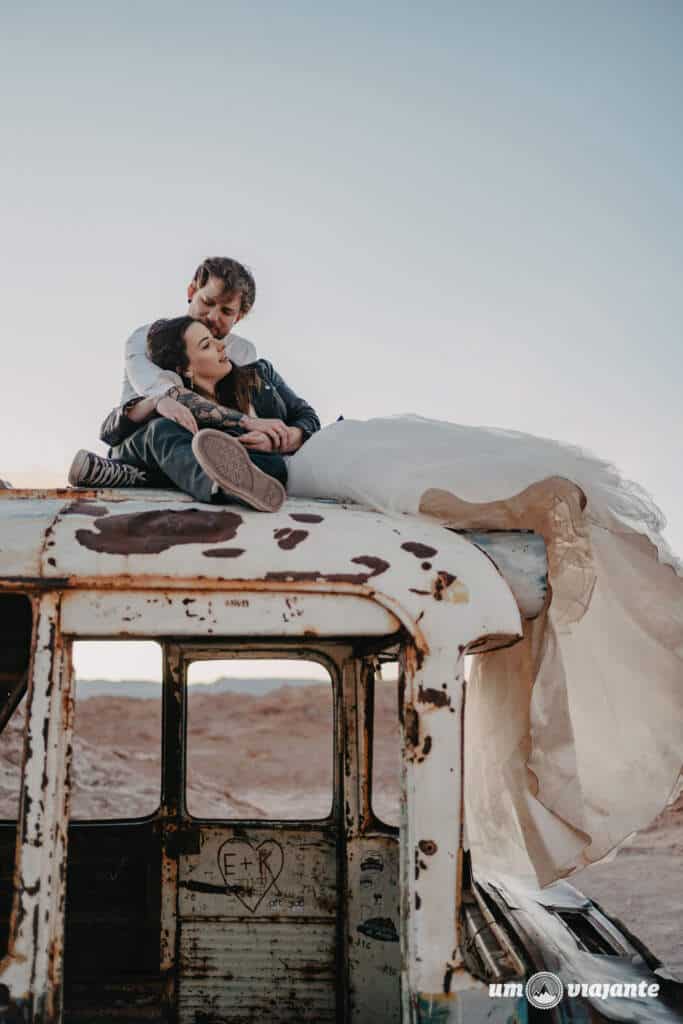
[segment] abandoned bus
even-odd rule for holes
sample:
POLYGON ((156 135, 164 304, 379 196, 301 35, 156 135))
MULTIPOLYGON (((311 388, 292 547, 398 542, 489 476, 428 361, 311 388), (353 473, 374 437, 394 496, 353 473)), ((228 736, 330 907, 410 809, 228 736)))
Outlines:
MULTIPOLYGON (((0 494, 0 670, 2 735, 16 735, 15 809, 0 821, 2 961, 0 972, 1 1021, 220 1024, 280 1022, 570 1021, 681 1019, 681 986, 637 939, 566 882, 535 892, 478 875, 464 846, 462 775, 464 658, 515 643, 547 600, 544 543, 530 532, 458 534, 422 517, 391 517, 342 503, 289 500, 276 515, 198 504, 182 494, 162 491, 5 491, 0 494), (154 646, 159 662, 158 729, 145 733, 137 762, 102 776, 97 743, 73 747, 74 721, 88 714, 72 668, 82 649, 114 644, 154 646), (303 667, 326 686, 300 692, 297 705, 301 730, 279 736, 284 754, 256 728, 247 741, 240 723, 254 697, 236 695, 215 704, 204 694, 204 725, 226 774, 220 786, 194 782, 204 751, 193 724, 200 688, 192 683, 215 666, 262 663, 303 667), (527 998, 526 983, 541 971, 564 983, 576 978, 619 983, 633 991, 615 1004, 586 994, 552 1004, 527 998), (399 742, 394 819, 384 805, 377 774, 380 706, 391 709, 399 742), (245 762, 277 765, 295 788, 234 790, 245 762), (78 772, 106 799, 78 808, 72 780, 78 772), (297 795, 294 779, 307 769, 313 797, 297 795)), ((142 727, 133 716, 118 718, 114 699, 96 735, 122 736, 142 727)), ((278 690, 267 714, 280 715, 285 697, 278 690)))

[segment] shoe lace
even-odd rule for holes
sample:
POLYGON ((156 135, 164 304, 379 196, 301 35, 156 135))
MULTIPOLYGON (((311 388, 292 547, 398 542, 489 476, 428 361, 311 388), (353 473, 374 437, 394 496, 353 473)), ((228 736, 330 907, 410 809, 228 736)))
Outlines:
POLYGON ((115 487, 121 485, 129 485, 144 481, 145 473, 135 467, 115 462, 99 457, 93 457, 89 475, 91 486, 100 487, 115 487))

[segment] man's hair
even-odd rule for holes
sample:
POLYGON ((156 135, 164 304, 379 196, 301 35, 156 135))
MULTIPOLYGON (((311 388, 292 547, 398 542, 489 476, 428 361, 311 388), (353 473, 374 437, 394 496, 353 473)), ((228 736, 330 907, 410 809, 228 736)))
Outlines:
MULTIPOLYGON (((147 337, 147 352, 151 361, 160 368, 179 373, 189 387, 193 386, 187 374, 189 362, 184 334, 192 324, 202 322, 190 316, 182 316, 174 318, 157 320, 149 327, 147 337)), ((245 414, 249 414, 252 392, 260 390, 260 379, 253 364, 245 366, 238 366, 233 363, 231 371, 216 384, 216 397, 218 402, 225 406, 238 409, 245 414)))
POLYGON ((198 267, 191 282, 198 288, 203 287, 212 276, 220 279, 224 285, 225 294, 240 293, 240 310, 243 315, 247 313, 253 305, 255 300, 255 279, 249 270, 237 261, 227 257, 211 257, 204 260, 198 267))

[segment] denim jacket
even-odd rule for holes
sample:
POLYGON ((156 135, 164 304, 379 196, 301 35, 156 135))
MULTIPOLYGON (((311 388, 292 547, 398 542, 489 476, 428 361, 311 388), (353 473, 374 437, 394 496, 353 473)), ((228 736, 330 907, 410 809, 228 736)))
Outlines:
MULTIPOLYGON (((302 429, 305 441, 314 433, 320 429, 320 422, 314 409, 291 389, 268 360, 260 359, 252 365, 261 381, 261 387, 252 391, 251 400, 257 418, 280 418, 287 426, 298 427, 302 429)), ((146 424, 133 422, 125 415, 124 406, 118 406, 107 416, 100 429, 100 439, 112 447, 120 444, 137 430, 146 424)), ((236 424, 227 431, 236 435, 246 432, 236 424)))

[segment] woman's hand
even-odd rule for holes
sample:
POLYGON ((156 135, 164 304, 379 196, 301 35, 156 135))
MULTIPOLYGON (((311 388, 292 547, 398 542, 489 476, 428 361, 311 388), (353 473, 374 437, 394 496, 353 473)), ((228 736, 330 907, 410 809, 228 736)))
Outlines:
POLYGON ((156 411, 161 416, 177 423, 186 429, 192 434, 196 434, 199 428, 193 414, 181 403, 165 394, 156 404, 156 411))
POLYGON ((264 418, 244 416, 238 423, 249 432, 259 432, 271 438, 273 450, 285 450, 289 440, 288 433, 290 429, 282 420, 273 418, 264 418))
POLYGON ((253 450, 267 452, 273 451, 273 443, 271 437, 267 434, 258 430, 252 430, 236 438, 247 448, 253 450))

